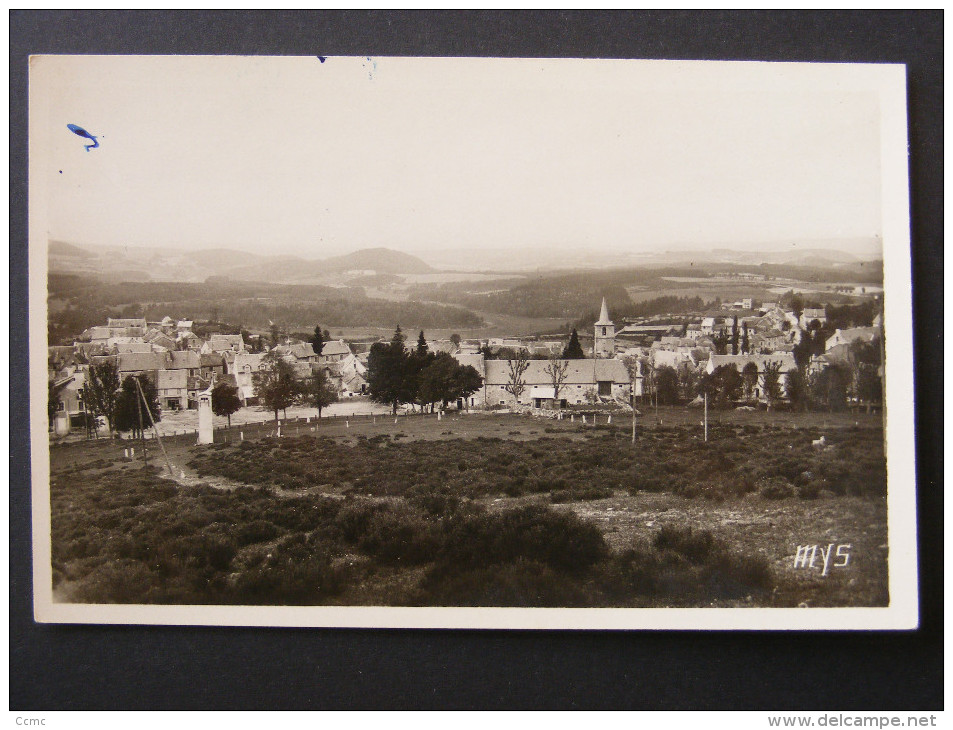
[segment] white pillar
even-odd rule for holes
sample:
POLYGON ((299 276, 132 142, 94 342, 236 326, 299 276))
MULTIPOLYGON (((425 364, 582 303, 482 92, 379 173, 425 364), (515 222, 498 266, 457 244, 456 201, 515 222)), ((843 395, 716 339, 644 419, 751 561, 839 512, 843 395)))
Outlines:
POLYGON ((199 394, 198 411, 199 423, 197 444, 210 444, 214 442, 213 431, 213 417, 211 405, 211 389, 199 394))

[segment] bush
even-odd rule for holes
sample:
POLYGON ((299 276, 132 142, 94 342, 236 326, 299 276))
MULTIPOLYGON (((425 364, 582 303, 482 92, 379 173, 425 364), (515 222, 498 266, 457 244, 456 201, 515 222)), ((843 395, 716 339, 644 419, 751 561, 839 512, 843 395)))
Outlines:
POLYGON ((499 513, 470 516, 453 520, 448 524, 446 541, 439 557, 442 562, 456 566, 460 569, 486 567, 495 564, 513 562, 520 559, 544 563, 554 568, 571 571, 584 570, 607 555, 608 549, 601 532, 593 525, 580 519, 573 513, 561 513, 542 506, 532 505, 499 513))
POLYGON ((240 525, 235 532, 235 538, 238 545, 242 547, 250 544, 267 541, 273 539, 279 535, 279 529, 275 524, 269 521, 263 520, 256 520, 240 525))
POLYGON ((563 489, 555 490, 550 492, 550 501, 553 503, 564 503, 576 501, 582 501, 597 500, 612 497, 614 493, 612 489, 593 486, 575 489, 563 489))
POLYGON ((669 550, 685 557, 691 561, 697 563, 704 562, 712 552, 715 540, 711 532, 706 530, 696 531, 690 526, 682 528, 670 525, 666 525, 661 528, 654 538, 653 543, 658 550, 669 550))
POLYGON ((357 540, 357 544, 360 549, 384 562, 392 563, 419 564, 431 560, 440 547, 442 537, 433 524, 412 512, 381 510, 371 516, 364 531, 357 540))
POLYGON ((230 597, 233 602, 248 604, 269 604, 306 605, 318 603, 330 596, 339 595, 346 582, 345 570, 333 568, 328 553, 299 533, 284 540, 260 564, 238 575, 230 589, 230 597))
POLYGON ((555 570, 549 565, 535 561, 520 559, 512 563, 472 569, 460 572, 447 565, 441 565, 430 571, 422 582, 420 593, 415 601, 419 605, 454 606, 545 607, 570 607, 588 605, 589 596, 581 584, 573 577, 555 570))
POLYGON ((775 477, 762 479, 758 490, 761 497, 772 500, 780 500, 789 498, 794 495, 794 490, 791 484, 781 477, 775 477))

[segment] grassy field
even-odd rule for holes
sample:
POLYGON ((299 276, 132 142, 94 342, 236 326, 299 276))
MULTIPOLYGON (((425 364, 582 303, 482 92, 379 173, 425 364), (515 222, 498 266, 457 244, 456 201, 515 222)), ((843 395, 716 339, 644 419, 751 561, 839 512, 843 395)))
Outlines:
POLYGON ((651 606, 873 606, 886 604, 886 485, 881 424, 872 416, 728 412, 712 414, 708 443, 703 442, 698 411, 680 408, 648 413, 640 420, 637 445, 631 445, 628 420, 592 425, 508 415, 423 416, 325 423, 274 439, 265 428, 211 447, 194 447, 194 436, 164 439, 176 471, 176 481, 122 457, 122 446, 107 443, 66 445, 50 449, 54 594, 58 600, 88 602, 384 605, 651 606), (822 574, 820 555, 814 569, 793 567, 798 545, 849 545, 850 562, 822 574))

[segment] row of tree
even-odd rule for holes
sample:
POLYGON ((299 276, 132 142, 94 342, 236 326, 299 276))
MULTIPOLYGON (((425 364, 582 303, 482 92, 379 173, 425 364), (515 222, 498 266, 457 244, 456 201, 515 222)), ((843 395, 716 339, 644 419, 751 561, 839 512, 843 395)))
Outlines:
POLYGON ((483 377, 471 366, 461 364, 448 353, 432 353, 421 330, 415 349, 407 350, 405 337, 398 326, 390 342, 373 344, 368 357, 367 379, 371 398, 377 402, 390 405, 395 414, 401 404, 412 404, 433 411, 435 404, 440 403, 445 407, 449 403, 458 399, 467 399, 483 386, 483 377))
MULTIPOLYGON (((162 412, 156 385, 147 374, 130 375, 121 380, 115 360, 106 360, 88 367, 86 381, 81 392, 87 418, 87 429, 96 430, 97 419, 102 416, 110 433, 131 431, 135 437, 141 436, 140 425, 147 427, 161 420, 162 412)), ((301 404, 316 408, 320 417, 324 408, 337 401, 337 391, 322 369, 306 379, 297 379, 293 365, 270 352, 262 360, 262 368, 253 377, 260 402, 274 412, 277 421, 279 412, 292 405, 301 404)), ((212 411, 217 415, 229 418, 243 406, 236 386, 226 381, 220 381, 212 387, 212 411)), ((57 410, 62 388, 49 383, 49 413, 51 420, 57 410)))
POLYGON ((669 366, 646 369, 645 391, 648 398, 661 405, 675 405, 689 403, 699 396, 707 394, 709 405, 715 408, 730 408, 740 403, 750 403, 761 398, 770 409, 786 398, 792 409, 797 411, 818 410, 838 411, 845 410, 851 398, 869 405, 879 403, 882 397, 882 386, 877 364, 869 362, 859 362, 854 365, 836 363, 814 372, 799 368, 781 374, 779 363, 767 364, 761 373, 755 363, 748 363, 740 372, 734 363, 720 366, 711 373, 699 373, 689 368, 676 369, 669 366))

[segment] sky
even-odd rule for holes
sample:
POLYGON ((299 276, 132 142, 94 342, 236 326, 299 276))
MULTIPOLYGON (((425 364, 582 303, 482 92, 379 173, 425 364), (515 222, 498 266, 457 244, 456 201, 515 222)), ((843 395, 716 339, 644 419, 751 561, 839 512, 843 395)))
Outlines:
POLYGON ((77 244, 235 249, 318 258, 376 246, 412 251, 523 247, 633 253, 714 246, 763 251, 781 242, 844 239, 851 253, 872 253, 882 232, 880 105, 866 66, 798 64, 481 59, 262 57, 44 57, 31 62, 31 195, 43 199, 48 238, 77 244), (71 133, 66 124, 76 124, 98 137, 99 147, 86 151, 89 141, 71 133))

